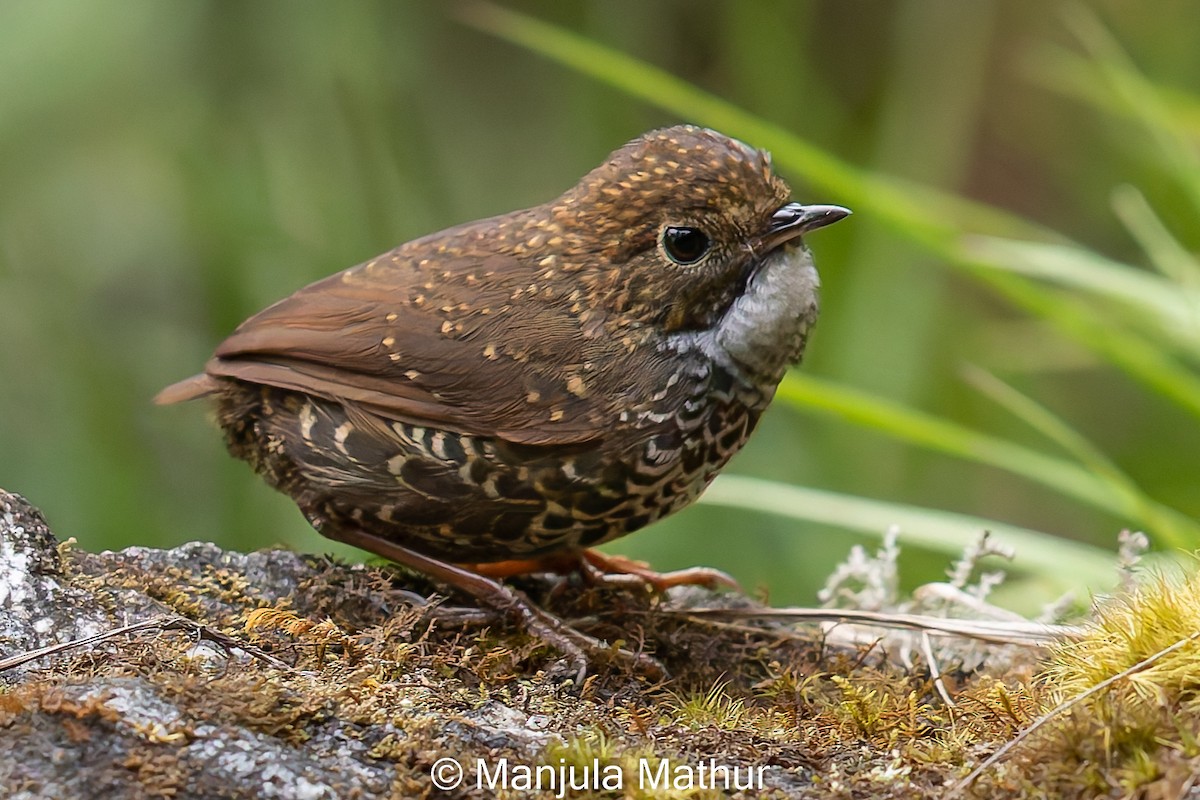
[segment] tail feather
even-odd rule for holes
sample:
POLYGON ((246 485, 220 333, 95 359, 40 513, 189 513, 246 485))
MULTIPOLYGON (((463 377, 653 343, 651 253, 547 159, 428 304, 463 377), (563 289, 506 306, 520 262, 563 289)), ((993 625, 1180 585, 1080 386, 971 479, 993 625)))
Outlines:
POLYGON ((159 405, 165 405, 177 403, 199 398, 214 393, 218 388, 217 382, 210 376, 206 374, 199 374, 168 386, 160 391, 154 398, 154 402, 159 405))

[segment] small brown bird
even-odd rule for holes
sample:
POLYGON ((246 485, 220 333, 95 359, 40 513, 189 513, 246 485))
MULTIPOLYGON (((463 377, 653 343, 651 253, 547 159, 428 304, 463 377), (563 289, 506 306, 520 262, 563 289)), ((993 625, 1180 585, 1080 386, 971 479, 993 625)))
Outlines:
POLYGON ((634 531, 691 503, 746 441, 788 367, 798 362, 817 314, 817 275, 801 236, 851 213, 840 206, 801 206, 772 168, 769 155, 710 130, 680 125, 648 133, 622 147, 566 193, 544 205, 454 227, 421 238, 299 290, 244 322, 218 347, 202 373, 162 390, 156 402, 171 403, 212 394, 229 450, 294 500, 319 532, 421 570, 518 616, 583 667, 583 650, 598 644, 537 609, 512 589, 463 565, 518 560, 525 568, 570 556, 576 564, 597 563, 584 549, 634 531))

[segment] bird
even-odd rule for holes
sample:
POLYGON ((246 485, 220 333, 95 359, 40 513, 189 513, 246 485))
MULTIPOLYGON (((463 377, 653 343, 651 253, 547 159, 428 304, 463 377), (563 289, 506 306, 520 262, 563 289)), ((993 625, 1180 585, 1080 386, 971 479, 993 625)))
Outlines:
MULTIPOLYGON (((229 451, 294 501, 319 533, 419 570, 521 620, 528 629, 565 653, 582 678, 589 654, 605 646, 543 611, 502 580, 513 572, 557 562, 654 576, 622 560, 604 559, 589 549, 660 520, 692 503, 747 440, 787 370, 800 361, 818 313, 818 277, 803 235, 850 215, 843 206, 798 204, 766 152, 701 126, 679 125, 646 132, 618 149, 564 193, 547 203, 434 232, 300 289, 247 319, 217 346, 201 373, 163 389, 155 399, 160 405, 210 397, 229 451)), ((713 580, 713 571, 682 572, 679 582, 713 580)))

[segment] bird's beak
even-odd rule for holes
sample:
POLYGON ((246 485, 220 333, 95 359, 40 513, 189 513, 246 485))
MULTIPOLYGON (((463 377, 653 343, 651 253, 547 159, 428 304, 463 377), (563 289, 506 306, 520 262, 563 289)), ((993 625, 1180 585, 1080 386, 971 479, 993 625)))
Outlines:
POLYGON ((832 205, 811 205, 807 206, 793 202, 780 207, 772 216, 769 228, 760 240, 762 252, 767 252, 808 232, 831 224, 844 218, 852 213, 848 208, 832 205))

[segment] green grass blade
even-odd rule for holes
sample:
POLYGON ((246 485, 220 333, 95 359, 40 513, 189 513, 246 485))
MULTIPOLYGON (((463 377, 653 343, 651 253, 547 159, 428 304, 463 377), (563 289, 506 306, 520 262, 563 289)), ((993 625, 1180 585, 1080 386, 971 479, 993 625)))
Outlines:
POLYGON ((1183 290, 1185 302, 1191 307, 1191 335, 1200 342, 1200 262, 1168 230, 1142 193, 1133 186, 1125 185, 1117 187, 1113 192, 1112 202, 1115 213, 1145 252, 1156 269, 1183 290))
POLYGON ((1171 115, 1150 82, 1139 71, 1133 61, 1091 8, 1082 3, 1074 3, 1066 7, 1066 18, 1080 40, 1089 51, 1096 66, 1118 97, 1141 124, 1150 141, 1156 145, 1164 170, 1175 178, 1186 192, 1196 211, 1200 213, 1200 156, 1193 143, 1176 133, 1171 115))
MULTIPOLYGON (((1113 87, 1112 82, 1096 65, 1094 59, 1082 56, 1059 45, 1043 44, 1030 49, 1020 62, 1022 72, 1030 82, 1064 97, 1080 101, 1110 115, 1127 119, 1137 119, 1137 114, 1113 87)), ((1122 76, 1122 81, 1139 81, 1139 90, 1156 95, 1157 104, 1169 113, 1169 120, 1164 120, 1177 136, 1186 137, 1200 135, 1200 98, 1187 92, 1148 81, 1135 74, 1122 76)), ((1110 64, 1108 71, 1120 68, 1110 64)))
POLYGON ((1179 362, 1162 346, 1132 330, 1114 325, 1111 307, 1100 308, 1064 292, 1050 292, 1038 285, 1022 280, 1011 280, 1015 275, 996 270, 996 263, 964 253, 961 257, 966 260, 974 259, 979 277, 1015 304, 1032 314, 1042 317, 1061 332, 1194 416, 1200 418, 1200 376, 1179 362))
POLYGON ((701 502, 844 528, 879 537, 892 525, 900 526, 903 542, 957 557, 986 530, 1016 550, 1019 563, 1029 570, 1052 577, 1061 575, 1068 566, 1072 579, 1094 589, 1110 587, 1116 578, 1115 555, 1102 549, 1025 528, 971 516, 873 500, 743 476, 723 475, 702 495, 701 502))
POLYGON ((1136 486, 1105 460, 1103 470, 1088 470, 1078 464, 920 412, 889 400, 811 376, 793 373, 787 376, 776 394, 777 400, 799 411, 835 417, 917 446, 1004 470, 1144 527, 1150 532, 1174 540, 1200 542, 1200 525, 1145 496, 1136 486))
POLYGON ((1046 408, 984 370, 972 366, 965 370, 966 378, 974 387, 1018 418, 1071 453, 1114 493, 1120 496, 1120 503, 1133 511, 1128 515, 1145 522, 1148 529, 1175 548, 1194 547, 1200 539, 1196 524, 1182 515, 1158 504, 1142 492, 1135 482, 1080 433, 1046 408))
POLYGON ((973 236, 966 241, 968 249, 981 263, 991 268, 1046 280, 1090 293, 1134 310, 1139 320, 1178 346, 1200 355, 1200 337, 1197 321, 1200 310, 1192 296, 1180 292, 1179 286, 1155 274, 1107 259, 1095 253, 1075 247, 981 236, 973 236))
POLYGON ((1003 469, 1112 513, 1127 515, 1131 509, 1114 497, 1103 481, 1075 464, 904 406, 898 403, 809 375, 791 373, 783 380, 775 399, 803 412, 814 412, 837 418, 934 451, 1003 469))

